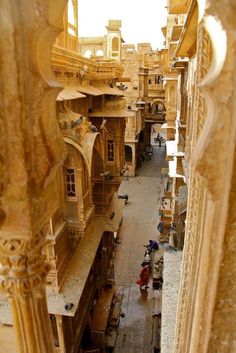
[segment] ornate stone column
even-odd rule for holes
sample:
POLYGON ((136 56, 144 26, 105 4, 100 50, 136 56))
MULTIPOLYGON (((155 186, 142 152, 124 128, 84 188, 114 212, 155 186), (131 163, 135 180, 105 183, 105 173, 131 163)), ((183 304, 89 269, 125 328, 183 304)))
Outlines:
POLYGON ((61 352, 62 353, 66 353, 66 350, 64 336, 63 329, 62 316, 60 315, 55 315, 56 317, 56 321, 58 334, 59 344, 61 352))
POLYGON ((0 215, 0 288, 9 298, 13 315, 13 325, 17 336, 19 353, 50 353, 54 351, 49 318, 47 307, 44 281, 48 270, 42 251, 50 218, 59 206, 57 178, 57 170, 63 162, 65 151, 64 145, 55 116, 55 99, 60 89, 51 72, 51 48, 56 37, 62 29, 62 16, 66 0, 46 0, 17 1, 11 0, 2 0, 0 4, 0 63, 0 215))
POLYGON ((19 239, 0 239, 0 289, 9 297, 9 301, 12 309, 15 330, 17 335, 18 347, 19 353, 33 352, 35 353, 48 352, 46 353, 54 352, 50 323, 48 315, 44 284, 49 267, 45 262, 45 257, 42 253, 42 247, 44 238, 43 234, 39 234, 31 240, 19 239))
POLYGON ((84 206, 84 202, 83 197, 84 199, 83 190, 82 179, 83 177, 82 168, 77 168, 76 170, 76 174, 77 188, 78 198, 80 201, 78 205, 78 215, 80 223, 84 223, 85 214, 84 206))

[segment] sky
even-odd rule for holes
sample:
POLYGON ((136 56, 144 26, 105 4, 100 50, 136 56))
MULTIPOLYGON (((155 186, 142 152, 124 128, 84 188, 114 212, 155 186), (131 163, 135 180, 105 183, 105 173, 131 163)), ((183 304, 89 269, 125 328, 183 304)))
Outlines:
POLYGON ((122 25, 121 30, 124 41, 128 44, 135 44, 141 42, 150 42, 153 50, 159 49, 163 47, 164 38, 160 28, 166 25, 166 0, 78 0, 78 10, 79 14, 78 18, 79 22, 79 37, 83 37, 102 36, 106 34, 106 27, 109 19, 118 20, 122 20, 122 25))

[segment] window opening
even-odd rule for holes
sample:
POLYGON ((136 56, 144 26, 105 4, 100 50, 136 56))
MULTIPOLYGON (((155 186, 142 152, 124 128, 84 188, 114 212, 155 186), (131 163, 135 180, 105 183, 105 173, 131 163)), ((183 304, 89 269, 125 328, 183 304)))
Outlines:
POLYGON ((114 37, 112 40, 112 51, 118 51, 119 49, 119 41, 117 37, 114 37))
POLYGON ((125 158, 126 162, 132 162, 132 148, 130 146, 126 145, 125 146, 125 158))
POLYGON ((103 50, 99 49, 98 51, 97 49, 96 56, 103 56, 103 50))
POLYGON ((107 142, 107 157, 108 161, 114 161, 114 140, 108 139, 107 142))
POLYGON ((87 58, 90 58, 92 55, 92 51, 88 49, 89 50, 86 50, 83 56, 87 58))
POLYGON ((66 193, 68 197, 76 197, 76 193, 75 176, 75 169, 73 168, 67 168, 66 171, 66 193))

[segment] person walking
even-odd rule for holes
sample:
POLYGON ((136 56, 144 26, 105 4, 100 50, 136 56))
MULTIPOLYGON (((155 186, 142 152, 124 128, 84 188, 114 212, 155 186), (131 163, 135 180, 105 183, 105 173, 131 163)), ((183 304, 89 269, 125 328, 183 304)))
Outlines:
POLYGON ((140 273, 140 279, 136 282, 140 287, 140 291, 144 285, 146 290, 148 287, 149 289, 148 285, 150 272, 149 267, 150 266, 142 264, 143 267, 140 273))

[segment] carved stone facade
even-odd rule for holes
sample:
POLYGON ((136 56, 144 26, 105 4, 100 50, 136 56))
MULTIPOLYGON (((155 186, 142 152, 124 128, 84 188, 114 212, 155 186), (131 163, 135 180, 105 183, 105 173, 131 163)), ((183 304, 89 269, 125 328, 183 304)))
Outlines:
POLYGON ((85 57, 97 59, 99 60, 103 58, 107 60, 114 60, 120 62, 121 58, 121 46, 123 41, 121 33, 121 20, 109 20, 107 27, 106 25, 107 34, 101 37, 80 37, 78 43, 79 47, 79 52, 85 57))
MULTIPOLYGON (((125 83, 122 66, 109 59, 89 60, 78 54, 77 0, 50 1, 34 0, 29 2, 0 2, 0 26, 2 35, 0 39, 1 74, 0 147, 0 267, 1 316, 4 308, 7 317, 1 317, 2 332, 13 324, 17 339, 11 352, 29 353, 76 352, 80 344, 84 330, 92 318, 91 308, 95 297, 103 290, 106 283, 113 285, 113 264, 114 236, 122 215, 115 193, 120 184, 125 164, 125 120, 130 118, 130 129, 138 134, 144 126, 137 117, 135 128, 131 123, 136 110, 127 108, 122 89, 116 82, 125 83), (74 12, 74 18, 62 16, 66 5, 66 14, 74 12), (51 52, 52 45, 63 28, 63 21, 65 30, 58 38, 51 52)), ((174 152, 169 153, 170 171, 172 165, 172 193, 164 196, 172 197, 171 223, 174 229, 178 219, 176 203, 185 182, 188 189, 188 198, 182 269, 173 353, 233 353, 236 349, 235 307, 236 245, 236 166, 235 53, 236 49, 235 30, 236 1, 169 0, 169 14, 166 35, 167 49, 144 56, 149 49, 148 44, 140 47, 140 78, 137 97, 133 90, 131 96, 141 100, 134 103, 140 108, 143 99, 154 98, 151 102, 150 113, 155 115, 157 104, 166 103, 167 128, 174 130, 177 138, 173 140, 173 131, 169 135, 169 146, 174 145, 174 152), (165 103, 163 88, 157 76, 164 78, 166 93, 165 103), (158 60, 159 72, 152 71, 152 64, 158 60), (150 95, 160 93, 160 101, 150 95)), ((108 26, 111 58, 120 58, 121 38, 119 21, 111 21, 108 26)), ((128 144, 136 158, 134 143, 128 144)), ((133 87, 137 87, 136 75, 133 87)))
POLYGON ((152 51, 150 43, 138 43, 136 50, 135 45, 125 44, 122 45, 122 64, 124 68, 123 76, 120 80, 120 86, 124 91, 127 105, 131 112, 133 111, 133 116, 127 119, 126 124, 125 140, 126 146, 126 176, 135 176, 137 167, 141 165, 141 161, 147 157, 147 151, 151 150, 150 142, 151 127, 157 123, 161 124, 165 122, 165 109, 164 102, 165 96, 163 86, 163 76, 159 68, 159 51, 152 51))
POLYGON ((176 68, 182 72, 182 78, 188 76, 187 87, 181 89, 180 92, 189 92, 188 99, 181 100, 182 114, 181 119, 186 122, 185 151, 185 166, 188 189, 188 197, 185 240, 178 306, 173 349, 173 353, 214 352, 234 352, 236 347, 235 320, 236 289, 235 284, 235 236, 235 220, 233 214, 236 199, 235 192, 235 178, 236 114, 234 104, 236 87, 234 78, 235 68, 235 24, 230 14, 235 10, 235 3, 231 1, 214 2, 194 1, 189 1, 189 11, 184 7, 184 1, 180 2, 169 0, 169 10, 177 16, 182 13, 187 15, 185 24, 176 49, 175 56, 170 58, 176 68), (183 65, 184 55, 187 64, 183 65))
POLYGON ((0 272, 0 335, 5 337, 8 347, 1 344, 0 350, 25 353, 77 352, 80 345, 85 327, 91 320, 91 310, 94 300, 108 283, 112 287, 114 283, 113 263, 114 235, 121 221, 123 202, 114 194, 120 185, 124 154, 125 111, 120 103, 120 91, 109 86, 122 74, 122 68, 117 62, 101 63, 84 58, 78 52, 77 0, 57 1, 56 7, 54 1, 13 4, 6 2, 1 4, 1 29, 7 35, 0 39, 2 81, 0 85, 2 112, 0 128, 2 134, 0 156, 1 189, 0 272), (107 102, 106 110, 115 111, 117 116, 107 114, 107 125, 114 124, 114 162, 112 168, 113 180, 106 180, 107 162, 104 151, 107 139, 101 128, 104 119, 96 116, 92 118, 99 123, 98 129, 87 117, 97 106, 95 96, 99 96, 99 103, 107 102), (11 337, 10 329, 16 332, 17 344, 11 337), (98 198, 95 183, 100 185, 98 198), (65 31, 55 40, 64 27, 65 31))
POLYGON ((25 1, 14 5, 9 2, 1 2, 0 8, 1 16, 1 32, 5 34, 0 38, 1 64, 1 124, 1 222, 0 245, 1 267, 1 290, 8 295, 11 306, 18 347, 18 351, 22 353, 31 352, 54 352, 53 342, 47 306, 45 288, 45 278, 49 269, 42 251, 46 235, 48 220, 52 211, 57 206, 55 182, 56 173, 65 156, 64 144, 60 137, 60 131, 56 124, 55 99, 60 89, 53 80, 50 69, 51 47, 56 37, 62 29, 62 15, 66 1, 60 0, 55 8, 52 1, 32 1, 30 6, 25 1))

